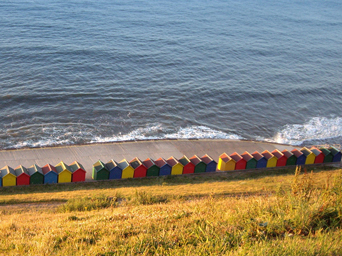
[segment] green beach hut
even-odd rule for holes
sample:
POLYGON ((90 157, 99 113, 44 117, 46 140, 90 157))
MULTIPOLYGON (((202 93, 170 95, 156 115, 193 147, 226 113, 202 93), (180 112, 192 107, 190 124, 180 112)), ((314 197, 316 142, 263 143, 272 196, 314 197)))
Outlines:
POLYGON ((97 161, 97 162, 93 164, 93 168, 92 177, 94 180, 105 180, 109 179, 109 171, 104 163, 100 160, 97 161))

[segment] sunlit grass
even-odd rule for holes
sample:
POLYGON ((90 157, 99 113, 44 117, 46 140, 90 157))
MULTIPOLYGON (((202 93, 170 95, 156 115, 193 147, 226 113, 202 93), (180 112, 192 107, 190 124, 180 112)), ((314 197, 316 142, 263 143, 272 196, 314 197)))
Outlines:
POLYGON ((142 184, 126 182, 127 188, 103 182, 98 189, 94 183, 91 187, 78 188, 74 190, 50 192, 44 191, 37 193, 26 191, 19 195, 12 192, 1 196, 2 201, 0 223, 0 254, 13 255, 155 255, 341 255, 342 251, 340 244, 342 236, 341 228, 342 204, 342 170, 326 170, 318 169, 314 172, 285 171, 272 175, 262 173, 250 175, 240 174, 229 174, 221 176, 207 177, 196 176, 193 182, 189 176, 184 179, 143 180, 142 184), (4 206, 5 202, 22 203, 33 197, 38 201, 47 202, 66 201, 53 208, 38 208, 30 204, 10 210, 10 206, 4 206))

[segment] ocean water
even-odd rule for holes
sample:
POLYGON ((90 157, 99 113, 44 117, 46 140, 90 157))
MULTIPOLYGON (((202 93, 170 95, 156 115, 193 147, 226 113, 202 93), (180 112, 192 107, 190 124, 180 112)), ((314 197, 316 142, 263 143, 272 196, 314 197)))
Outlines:
POLYGON ((304 0, 299 1, 205 0, 188 1, 142 0, 100 0, 96 1, 76 0, 1 0, 0 5, 0 149, 49 146, 131 140, 188 138, 241 139, 268 141, 297 145, 328 144, 342 144, 342 1, 304 0))

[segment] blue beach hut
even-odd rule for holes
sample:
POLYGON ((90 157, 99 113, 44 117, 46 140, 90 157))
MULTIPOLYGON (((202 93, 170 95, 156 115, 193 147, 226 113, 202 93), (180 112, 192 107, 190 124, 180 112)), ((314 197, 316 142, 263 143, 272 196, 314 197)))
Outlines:
POLYGON ((46 164, 43 168, 42 166, 42 171, 44 175, 44 184, 51 184, 58 183, 58 174, 55 167, 50 164, 46 164))
POLYGON ((217 162, 213 160, 214 159, 207 154, 203 156, 202 155, 201 159, 206 165, 206 172, 216 172, 217 164, 217 162))
POLYGON ((341 152, 334 147, 332 146, 327 149, 331 152, 331 153, 333 156, 332 162, 341 162, 341 152))
POLYGON ((108 163, 105 164, 107 168, 109 171, 109 179, 121 179, 122 177, 122 170, 118 165, 118 164, 115 160, 111 159, 108 163))
POLYGON ((255 152, 251 154, 256 160, 257 161, 256 168, 266 168, 268 160, 261 154, 257 151, 255 151, 255 152))
POLYGON ((294 149, 290 152, 294 153, 292 154, 295 155, 297 159, 296 164, 297 165, 305 165, 306 159, 306 155, 302 153, 302 152, 297 149, 294 149))
POLYGON ((165 159, 161 158, 158 159, 154 161, 155 165, 159 167, 160 168, 159 172, 159 176, 164 176, 171 175, 171 171, 172 167, 167 163, 165 159))

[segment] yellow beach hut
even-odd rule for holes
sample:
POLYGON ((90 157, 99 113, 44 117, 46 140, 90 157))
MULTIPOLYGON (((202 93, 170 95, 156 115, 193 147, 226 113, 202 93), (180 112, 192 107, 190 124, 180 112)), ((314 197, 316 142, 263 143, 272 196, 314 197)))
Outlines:
POLYGON ((3 187, 8 186, 16 186, 16 178, 17 178, 14 170, 10 167, 6 165, 7 166, 3 167, 0 171, 0 174, 2 178, 2 185, 3 187))
POLYGON ((306 165, 309 164, 314 164, 316 156, 312 151, 305 147, 304 147, 300 150, 306 157, 305 163, 306 165))
POLYGON ((267 164, 266 166, 267 168, 276 167, 278 159, 277 157, 272 154, 272 153, 267 150, 266 150, 261 153, 265 158, 267 160, 267 164))
POLYGON ((67 183, 72 181, 72 173, 73 171, 70 166, 66 165, 62 160, 60 163, 55 166, 56 170, 58 174, 58 183, 67 183))
POLYGON ((117 166, 122 170, 122 174, 121 178, 124 179, 129 178, 133 178, 134 176, 134 169, 129 163, 126 159, 124 159, 118 163, 117 166))
POLYGON ((171 167, 171 175, 179 175, 183 174, 183 170, 184 166, 176 159, 172 156, 171 157, 166 160, 166 161, 171 167))
POLYGON ((225 153, 224 153, 219 156, 218 165, 218 170, 221 171, 231 171, 235 170, 235 166, 236 164, 235 160, 230 157, 230 156, 225 153))

